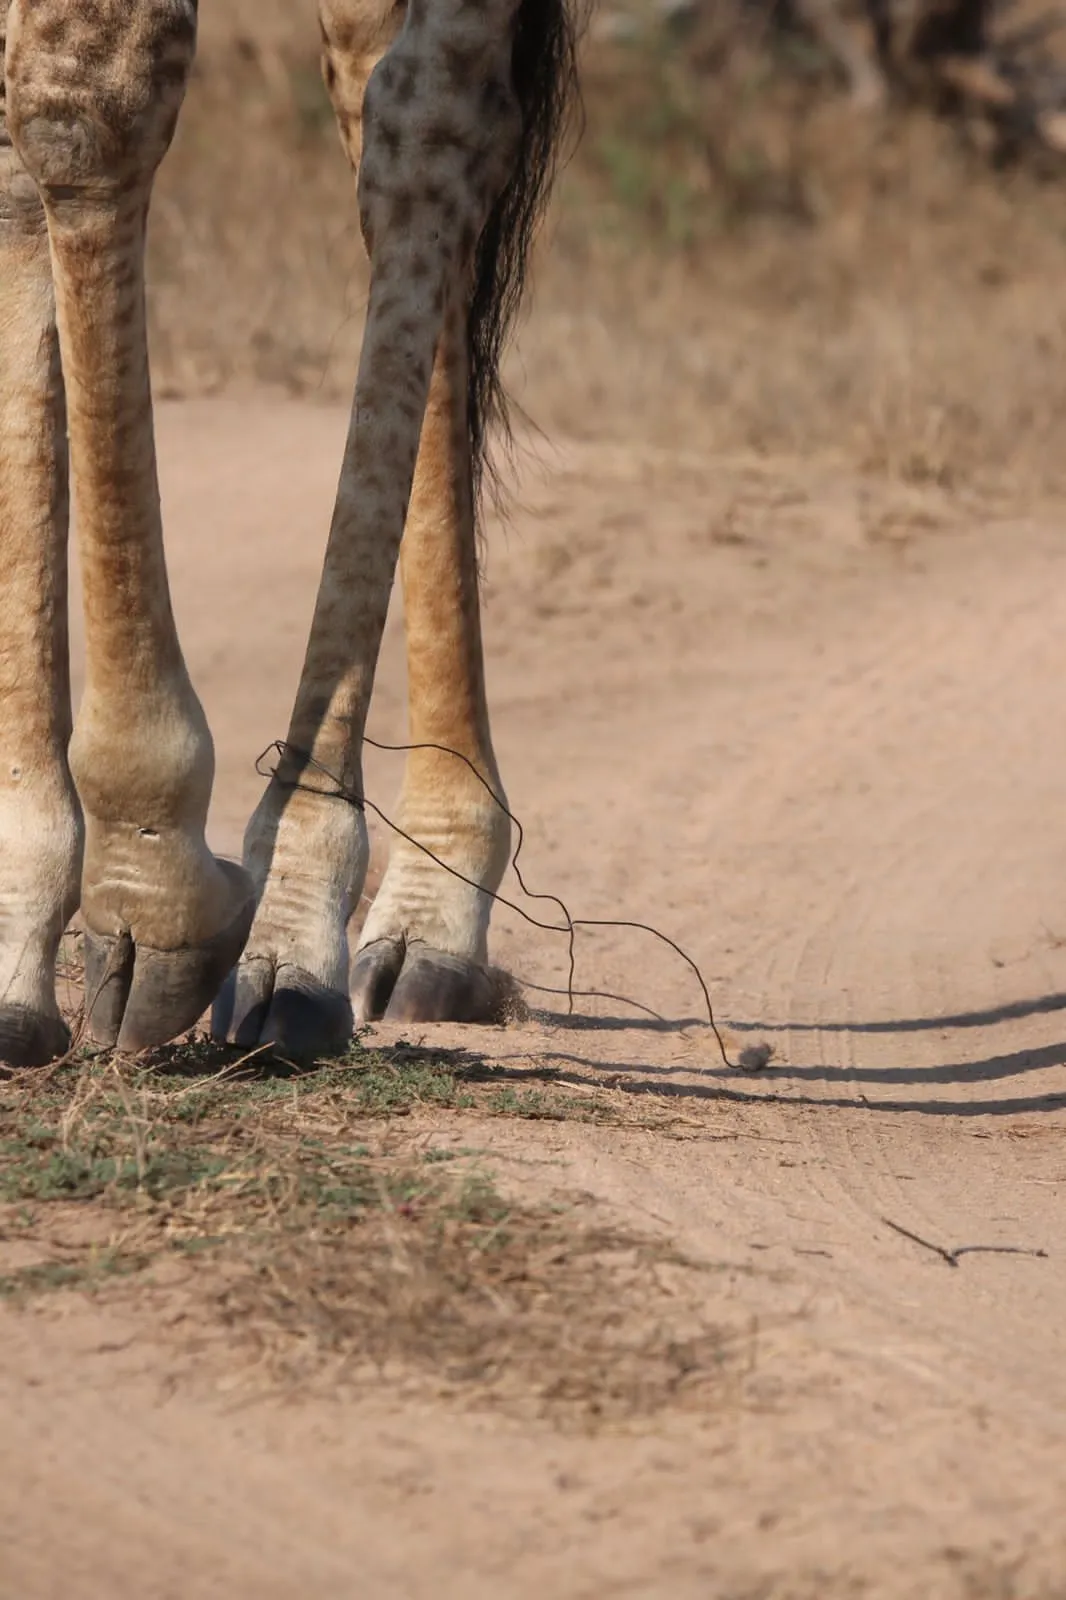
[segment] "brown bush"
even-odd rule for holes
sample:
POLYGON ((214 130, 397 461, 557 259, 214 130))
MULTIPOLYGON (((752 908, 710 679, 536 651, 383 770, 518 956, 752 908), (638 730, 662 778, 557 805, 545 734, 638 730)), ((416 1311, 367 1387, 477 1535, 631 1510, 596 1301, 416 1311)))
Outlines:
MULTIPOLYGON (((649 437, 696 450, 842 451, 864 467, 953 484, 994 473, 1040 487, 1057 478, 1066 348, 1060 281, 1064 250, 1057 179, 1023 165, 995 171, 962 124, 913 107, 872 115, 857 112, 816 50, 741 48, 708 76, 665 33, 623 42, 591 39, 585 53, 586 130, 577 156, 563 176, 537 273, 534 307, 509 366, 512 386, 529 413, 549 431, 649 437)), ((152 238, 152 329, 159 385, 183 393, 252 382, 325 397, 350 393, 367 284, 352 188, 318 75, 313 1, 217 0, 205 8, 200 60, 180 133, 160 181, 152 238)))

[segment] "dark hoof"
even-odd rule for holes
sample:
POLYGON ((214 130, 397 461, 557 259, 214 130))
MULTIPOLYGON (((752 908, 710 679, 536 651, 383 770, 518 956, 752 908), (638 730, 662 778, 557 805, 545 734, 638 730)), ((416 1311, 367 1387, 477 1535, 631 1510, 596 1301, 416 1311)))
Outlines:
POLYGON ((66 1054, 70 1047, 70 1032, 58 1016, 48 1016, 17 1005, 0 1006, 0 1065, 15 1068, 43 1066, 66 1054))
POLYGON ((350 985, 354 1017, 360 1022, 371 1022, 379 1020, 384 1016, 404 963, 404 945, 397 941, 382 939, 374 942, 358 952, 351 968, 350 985))
POLYGON ((351 1040, 353 1028, 352 1008, 348 996, 330 989, 302 969, 286 963, 276 968, 269 958, 251 956, 229 976, 215 1004, 212 1020, 212 1035, 245 1050, 264 1045, 274 1045, 280 1055, 300 1062, 344 1053, 351 1040))
POLYGON ((202 945, 167 951, 136 945, 129 933, 102 936, 87 928, 83 938, 87 1029, 94 1042, 131 1054, 166 1043, 194 1026, 211 1002, 240 955, 249 934, 256 905, 250 898, 230 925, 202 945))
POLYGON ((353 966, 351 984, 353 1008, 359 1021, 370 1021, 487 1023, 501 1020, 502 1006, 501 986, 496 977, 480 965, 415 942, 405 948, 399 941, 378 940, 359 951, 353 966))

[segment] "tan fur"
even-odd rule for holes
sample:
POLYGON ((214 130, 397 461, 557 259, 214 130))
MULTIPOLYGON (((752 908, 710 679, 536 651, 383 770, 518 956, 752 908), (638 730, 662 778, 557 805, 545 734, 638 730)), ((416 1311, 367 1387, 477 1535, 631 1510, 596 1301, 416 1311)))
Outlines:
MULTIPOLYGON (((50 800, 47 834, 57 860, 49 910, 29 913, 49 935, 69 910, 78 853, 63 749, 69 712, 64 633, 65 531, 52 297, 41 219, 47 226, 85 579, 87 686, 69 754, 87 831, 80 903, 87 926, 111 946, 178 955, 207 948, 238 920, 246 882, 213 860, 203 839, 214 766, 210 735, 183 661, 169 600, 155 459, 144 311, 144 235, 154 173, 172 138, 194 51, 193 0, 11 0, 5 82, 13 150, 0 150, 0 248, 17 267, 0 286, 0 332, 16 355, 0 371, 0 542, 18 556, 27 605, 0 618, 0 707, 6 748, 25 743, 24 768, 50 800)), ((372 269, 363 351, 323 575, 289 733, 290 752, 247 828, 245 858, 259 901, 242 972, 266 990, 291 970, 302 984, 343 995, 348 985, 346 926, 366 876, 366 830, 359 810, 329 796, 324 770, 358 794, 363 729, 402 534, 413 738, 459 749, 502 795, 489 733, 480 637, 466 397, 464 305, 474 245, 513 162, 520 130, 509 74, 514 0, 412 0, 408 9, 381 0, 321 0, 325 70, 342 137, 358 176, 359 211, 372 269)), ((401 822, 486 891, 495 888, 506 863, 509 826, 473 774, 454 758, 422 751, 407 762, 401 822)), ((396 852, 363 942, 423 943, 450 957, 485 963, 489 896, 455 882, 409 846, 396 852)), ((8 850, 18 826, 5 822, 4 773, 0 770, 0 827, 8 850)), ((28 845, 20 851, 31 880, 44 880, 28 845)), ((38 981, 31 1004, 47 1005, 38 981)), ((267 1013, 255 1027, 273 1037, 267 1013)))

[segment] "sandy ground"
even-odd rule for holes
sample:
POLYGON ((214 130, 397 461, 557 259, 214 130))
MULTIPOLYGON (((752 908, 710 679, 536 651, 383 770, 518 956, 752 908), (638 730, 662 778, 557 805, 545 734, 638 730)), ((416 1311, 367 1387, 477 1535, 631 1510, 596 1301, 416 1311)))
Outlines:
MULTIPOLYGON (((523 1026, 462 1036, 511 1067, 532 1060, 654 1088, 686 1113, 677 1133, 497 1121, 479 1132, 515 1181, 591 1190, 608 1212, 665 1232, 721 1270, 708 1276, 710 1311, 744 1354, 713 1402, 624 1429, 579 1435, 392 1395, 235 1404, 215 1368, 170 1367, 145 1320, 72 1298, 0 1320, 0 1586, 4 1600, 337 1597, 896 1597, 1047 1597, 1066 1594, 1066 1274, 1063 1251, 1066 1100, 1066 929, 1061 682, 1066 663, 1066 552, 1055 507, 1026 518, 929 487, 862 480, 830 461, 713 460, 627 446, 553 446, 526 472, 512 529, 494 533, 487 571, 487 637, 498 749, 513 805, 526 824, 530 887, 562 893, 576 914, 654 921, 700 961, 735 1046, 765 1037, 777 1053, 761 1075, 727 1073, 698 1021, 700 994, 681 963, 633 931, 583 936, 578 983, 626 993, 679 1022, 661 1026, 620 1004, 589 1002, 580 1021, 547 1011, 523 1026)), ((226 401, 163 408, 160 434, 174 591, 188 656, 219 745, 214 843, 233 851, 258 789, 253 758, 284 730, 317 575, 346 418, 311 406, 226 401)), ((498 959, 546 986, 565 979, 563 942, 501 914, 494 939, 498 959)), ((403 738, 402 646, 391 627, 372 729, 403 738)), ((369 792, 388 805, 399 768, 370 761, 369 792)), ((469 1137, 454 1119, 441 1138, 469 1137)))

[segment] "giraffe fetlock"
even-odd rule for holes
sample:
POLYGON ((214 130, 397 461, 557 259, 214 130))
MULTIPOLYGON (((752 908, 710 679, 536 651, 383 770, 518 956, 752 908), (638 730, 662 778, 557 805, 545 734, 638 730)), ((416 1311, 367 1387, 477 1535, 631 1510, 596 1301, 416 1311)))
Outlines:
POLYGON ((245 1049, 269 1043, 296 1060, 343 1051, 351 1038, 353 1018, 348 989, 349 961, 348 925, 363 888, 369 857, 367 829, 362 812, 343 798, 305 788, 287 788, 276 778, 268 787, 245 832, 244 863, 259 893, 258 908, 240 966, 229 978, 213 1010, 213 1034, 245 1049))
POLYGON ((462 792, 469 786, 462 782, 432 796, 409 797, 400 808, 400 825, 410 839, 394 838, 386 872, 362 929, 351 978, 353 1012, 357 1023, 374 1020, 484 1022, 498 1020, 509 998, 509 987, 489 968, 487 938, 494 896, 510 858, 511 836, 509 818, 482 790, 477 797, 462 792))
POLYGON ((85 842, 81 903, 85 948, 86 1013, 91 1034, 97 1041, 133 1051, 170 1039, 193 1025, 209 1005, 245 945, 256 903, 251 883, 241 867, 215 858, 206 845, 204 831, 214 766, 211 740, 197 702, 176 708, 171 717, 146 718, 142 706, 121 729, 114 727, 108 706, 101 718, 94 696, 87 690, 70 748, 70 766, 85 814, 85 842))

